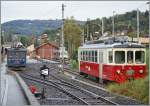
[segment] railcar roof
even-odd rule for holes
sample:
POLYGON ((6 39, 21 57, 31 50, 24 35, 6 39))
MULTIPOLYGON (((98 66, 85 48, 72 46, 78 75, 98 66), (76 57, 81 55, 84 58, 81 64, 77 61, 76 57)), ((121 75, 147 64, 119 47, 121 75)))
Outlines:
POLYGON ((90 48, 94 49, 107 48, 145 48, 145 46, 137 43, 133 43, 127 42, 125 43, 119 43, 107 44, 103 43, 95 44, 91 44, 87 45, 87 44, 84 45, 79 47, 79 49, 85 49, 83 48, 87 49, 89 48, 90 50, 90 48))

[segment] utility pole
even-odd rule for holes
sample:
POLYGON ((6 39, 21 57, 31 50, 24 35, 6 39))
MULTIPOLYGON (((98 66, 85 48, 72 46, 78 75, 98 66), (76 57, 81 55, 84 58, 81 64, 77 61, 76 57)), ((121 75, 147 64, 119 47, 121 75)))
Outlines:
POLYGON ((87 41, 88 39, 89 35, 89 31, 88 22, 87 24, 87 41))
POLYGON ((104 28, 103 17, 102 19, 102 37, 104 32, 104 28))
POLYGON ((62 71, 64 71, 64 9, 65 5, 63 3, 62 5, 62 71))
MULTIPOLYGON (((150 37, 150 1, 145 4, 148 4, 149 8, 149 39, 150 37)), ((149 46, 150 48, 150 44, 149 42, 149 46)), ((150 54, 150 50, 149 48, 149 52, 150 54)), ((149 41, 150 43, 150 38, 149 41)), ((150 57, 149 60, 150 62, 150 57)), ((150 73, 149 74, 150 76, 150 73)))
POLYGON ((139 42, 139 9, 137 7, 137 34, 138 44, 139 42))
POLYGON ((84 34, 85 36, 84 28, 82 33, 83 35, 83 46, 84 44, 84 34))
POLYGON ((113 38, 115 36, 114 33, 114 26, 115 28, 114 23, 114 15, 115 11, 113 11, 113 15, 112 22, 113 26, 112 30, 113 38))

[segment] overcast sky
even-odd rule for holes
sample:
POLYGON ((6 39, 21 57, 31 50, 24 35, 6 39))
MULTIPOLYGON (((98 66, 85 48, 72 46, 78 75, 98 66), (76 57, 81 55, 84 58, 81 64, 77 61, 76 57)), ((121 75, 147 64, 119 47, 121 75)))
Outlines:
POLYGON ((148 1, 1 1, 1 23, 2 23, 13 20, 22 19, 41 19, 39 20, 48 19, 61 19, 61 6, 63 2, 66 5, 65 10, 65 18, 67 17, 74 16, 75 19, 80 20, 87 20, 87 18, 93 19, 98 18, 107 17, 112 16, 113 13, 111 12, 116 11, 116 14, 122 14, 126 12, 134 10, 138 8, 142 11, 148 10, 148 5, 146 5, 146 2, 148 1))

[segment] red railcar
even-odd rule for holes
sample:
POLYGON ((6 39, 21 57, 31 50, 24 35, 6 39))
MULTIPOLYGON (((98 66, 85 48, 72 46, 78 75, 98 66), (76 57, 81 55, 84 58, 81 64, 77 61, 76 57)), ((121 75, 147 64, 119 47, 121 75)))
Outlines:
POLYGON ((84 74, 92 76, 97 78, 101 81, 105 80, 114 81, 118 83, 120 83, 124 82, 128 79, 133 79, 144 78, 146 75, 146 64, 145 62, 146 58, 145 47, 142 45, 137 43, 127 42, 119 42, 107 43, 103 42, 105 43, 90 44, 86 44, 80 47, 79 46, 78 54, 79 68, 80 74, 84 74))

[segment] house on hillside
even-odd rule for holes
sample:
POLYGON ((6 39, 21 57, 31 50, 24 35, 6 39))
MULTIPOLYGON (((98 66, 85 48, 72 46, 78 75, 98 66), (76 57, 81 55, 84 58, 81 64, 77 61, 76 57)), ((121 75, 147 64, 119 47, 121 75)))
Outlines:
POLYGON ((43 59, 49 59, 49 60, 53 59, 57 59, 58 57, 59 47, 56 45, 49 42, 47 43, 45 43, 35 48, 34 52, 36 56, 37 57, 43 59))

